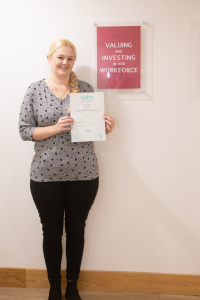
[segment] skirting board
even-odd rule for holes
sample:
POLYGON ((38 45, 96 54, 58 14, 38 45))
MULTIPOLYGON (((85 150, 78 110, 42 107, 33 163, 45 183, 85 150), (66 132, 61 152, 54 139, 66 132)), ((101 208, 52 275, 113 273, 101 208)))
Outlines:
MULTIPOLYGON (((79 290, 117 291, 128 292, 145 293, 168 294, 191 295, 200 295, 200 275, 180 274, 145 273, 135 272, 100 271, 86 271, 82 270, 79 277, 78 286, 79 290)), ((49 288, 46 270, 34 269, 24 269, 0 268, 0 287, 12 287, 35 288, 49 288)), ((62 288, 65 289, 66 285, 65 271, 61 270, 62 280, 62 288)))

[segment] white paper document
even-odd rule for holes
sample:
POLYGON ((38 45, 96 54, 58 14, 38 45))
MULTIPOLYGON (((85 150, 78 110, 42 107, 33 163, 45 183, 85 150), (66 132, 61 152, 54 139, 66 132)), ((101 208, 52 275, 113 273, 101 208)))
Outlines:
POLYGON ((71 142, 96 141, 106 141, 105 126, 105 120, 103 115, 104 113, 104 92, 97 92, 95 93, 70 93, 70 116, 74 119, 74 123, 73 128, 71 131, 71 142))

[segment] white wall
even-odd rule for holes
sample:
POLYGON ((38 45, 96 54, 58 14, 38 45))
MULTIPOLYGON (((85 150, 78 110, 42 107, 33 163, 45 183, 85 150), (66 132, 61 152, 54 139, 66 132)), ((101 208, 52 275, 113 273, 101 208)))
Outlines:
MULTIPOLYGON (((100 189, 87 223, 86 242, 82 268, 86 270, 107 270, 196 274, 200 274, 200 158, 200 101, 191 101, 189 96, 191 51, 191 21, 200 22, 200 0, 103 0, 99 1, 89 0, 28 0, 2 0, 0 6, 1 53, 0 64, 1 99, 0 104, 1 139, 0 158, 0 242, 0 267, 45 268, 42 251, 42 232, 38 214, 32 200, 29 188, 29 172, 33 151, 33 143, 20 140, 17 124, 20 106, 25 92, 29 84, 40 79, 47 77, 47 69, 46 56, 51 42, 58 38, 68 38, 77 46, 78 58, 75 68, 80 79, 91 82, 91 60, 92 30, 93 22, 106 20, 115 21, 133 20, 149 21, 154 24, 153 101, 106 101, 106 111, 115 117, 117 125, 112 135, 108 136, 107 142, 99 142, 95 144, 100 170, 100 189)), ((66 265, 64 258, 62 268, 66 265)))

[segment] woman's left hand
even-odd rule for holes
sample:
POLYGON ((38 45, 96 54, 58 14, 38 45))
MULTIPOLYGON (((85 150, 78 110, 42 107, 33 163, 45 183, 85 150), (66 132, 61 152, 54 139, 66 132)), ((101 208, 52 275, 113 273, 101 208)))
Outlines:
POLYGON ((110 133, 113 129, 115 126, 115 121, 110 115, 106 114, 104 114, 105 122, 105 126, 106 134, 110 133))

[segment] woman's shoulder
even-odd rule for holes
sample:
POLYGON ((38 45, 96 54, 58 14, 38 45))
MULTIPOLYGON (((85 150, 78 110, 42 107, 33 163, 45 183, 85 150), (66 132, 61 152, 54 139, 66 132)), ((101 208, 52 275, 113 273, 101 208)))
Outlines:
POLYGON ((37 88, 41 88, 43 85, 44 80, 39 80, 35 82, 34 82, 29 85, 28 89, 34 90, 35 89, 36 91, 37 88))
POLYGON ((78 79, 78 83, 79 91, 82 92, 94 92, 94 90, 90 84, 89 83, 78 79))
POLYGON ((44 81, 42 80, 38 80, 38 81, 31 83, 28 87, 25 93, 23 103, 24 101, 29 102, 33 101, 33 97, 38 97, 39 94, 40 96, 43 89, 44 85, 43 87, 43 83, 44 81))

